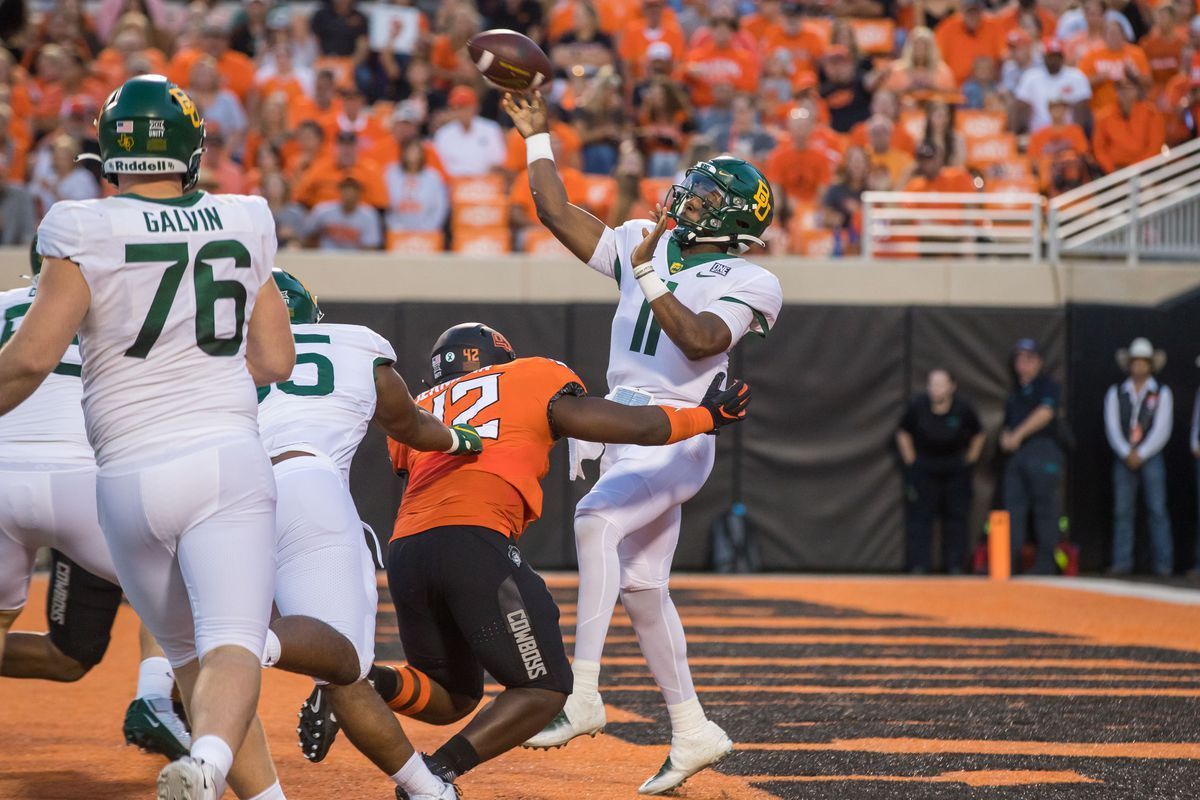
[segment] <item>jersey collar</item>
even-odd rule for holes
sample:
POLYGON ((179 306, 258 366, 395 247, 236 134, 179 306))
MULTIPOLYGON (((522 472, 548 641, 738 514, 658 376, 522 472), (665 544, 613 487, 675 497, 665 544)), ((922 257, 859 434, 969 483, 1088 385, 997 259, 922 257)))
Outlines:
POLYGON ((187 207, 196 204, 206 193, 202 190, 196 190, 180 196, 169 198, 157 198, 144 196, 134 193, 124 193, 118 196, 139 200, 139 201, 156 203, 171 206, 187 207))
POLYGON ((667 247, 667 256, 669 273, 673 275, 684 270, 729 257, 729 254, 720 252, 695 254, 684 257, 677 242, 673 238, 668 240, 667 247))

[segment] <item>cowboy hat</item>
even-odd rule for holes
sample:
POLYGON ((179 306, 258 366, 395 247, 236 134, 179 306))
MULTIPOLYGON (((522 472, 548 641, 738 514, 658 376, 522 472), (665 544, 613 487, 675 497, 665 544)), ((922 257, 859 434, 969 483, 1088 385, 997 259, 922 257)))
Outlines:
POLYGON ((1123 371, 1128 372, 1130 362, 1134 359, 1145 359, 1150 361, 1152 372, 1158 373, 1165 364, 1167 359, 1165 351, 1154 348, 1150 341, 1144 337, 1138 337, 1133 340, 1128 348, 1121 348, 1116 351, 1116 360, 1119 366, 1123 371))

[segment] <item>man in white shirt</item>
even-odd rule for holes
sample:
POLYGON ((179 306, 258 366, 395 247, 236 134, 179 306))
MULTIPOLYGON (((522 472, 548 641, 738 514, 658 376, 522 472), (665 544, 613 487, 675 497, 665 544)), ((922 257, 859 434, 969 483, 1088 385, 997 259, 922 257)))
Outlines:
POLYGON ((345 176, 339 184, 339 199, 319 203, 309 215, 307 225, 309 234, 317 239, 320 250, 361 250, 380 249, 383 239, 382 226, 378 211, 362 201, 362 187, 355 177, 345 176))
POLYGON ((1063 42, 1058 39, 1052 39, 1045 45, 1044 65, 1026 70, 1017 85, 1014 95, 1017 101, 1014 105, 1013 113, 1017 120, 1017 129, 1022 130, 1027 126, 1030 134, 1051 123, 1049 111, 1049 98, 1060 95, 1071 107, 1072 121, 1084 126, 1090 113, 1088 103, 1092 95, 1090 83, 1087 77, 1077 68, 1065 65, 1063 42))
POLYGON ((1171 435, 1173 419, 1173 396, 1170 388, 1159 383, 1152 375, 1165 365, 1166 355, 1162 350, 1156 350, 1147 338, 1139 337, 1128 347, 1116 351, 1117 362, 1129 377, 1121 383, 1112 385, 1106 394, 1104 415, 1107 438, 1115 456, 1113 468, 1114 516, 1113 533, 1113 554, 1109 574, 1124 575, 1132 572, 1137 491, 1142 488, 1147 509, 1154 573, 1162 578, 1173 572, 1173 544, 1170 520, 1167 510, 1165 464, 1162 451, 1171 435))
POLYGON ((454 177, 484 175, 503 164, 506 156, 505 139, 500 127, 495 121, 478 116, 478 99, 474 90, 466 86, 457 86, 449 93, 448 106, 454 117, 438 129, 433 137, 433 144, 448 174, 454 177))

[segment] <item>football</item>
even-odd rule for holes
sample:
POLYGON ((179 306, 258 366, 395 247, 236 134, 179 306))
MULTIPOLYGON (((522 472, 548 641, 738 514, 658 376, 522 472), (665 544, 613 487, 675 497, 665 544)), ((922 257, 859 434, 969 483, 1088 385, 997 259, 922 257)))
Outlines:
POLYGON ((547 56, 533 40, 521 33, 506 29, 493 29, 476 34, 468 43, 468 50, 473 63, 488 82, 500 89, 519 92, 537 89, 549 79, 552 73, 552 66, 547 56))

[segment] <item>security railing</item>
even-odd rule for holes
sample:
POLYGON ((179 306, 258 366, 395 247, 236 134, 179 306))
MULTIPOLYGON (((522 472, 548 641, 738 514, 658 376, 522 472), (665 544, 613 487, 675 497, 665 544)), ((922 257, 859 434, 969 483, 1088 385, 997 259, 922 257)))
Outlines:
POLYGON ((863 212, 862 252, 865 258, 905 258, 935 256, 1017 257, 1039 262, 1042 254, 1043 214, 1044 198, 1037 193, 1000 191, 981 193, 869 192, 862 194, 863 212))
POLYGON ((1194 140, 1055 197, 1049 202, 1048 215, 1047 248, 1050 259, 1057 263, 1064 257, 1124 258, 1129 265, 1136 265, 1140 259, 1169 260, 1200 260, 1200 140, 1194 140))

